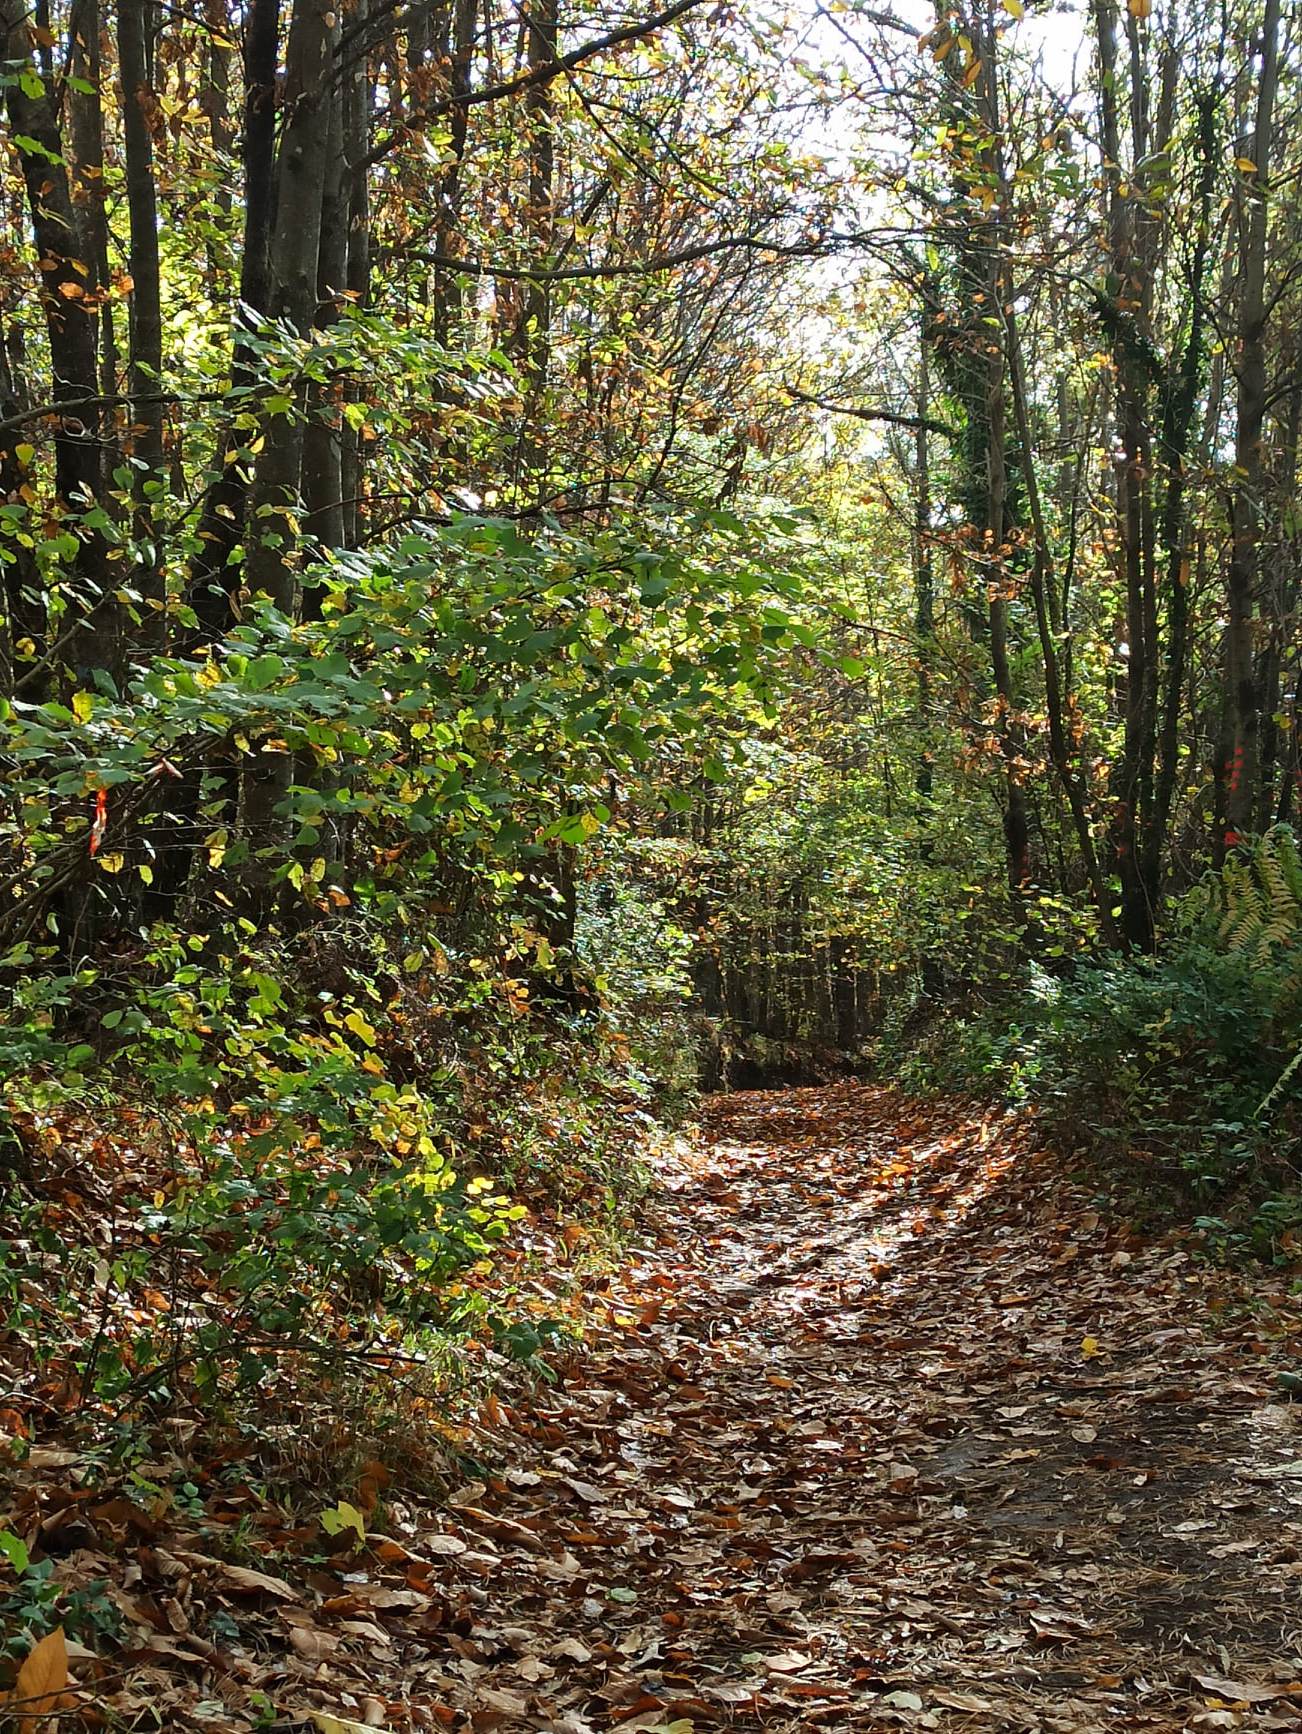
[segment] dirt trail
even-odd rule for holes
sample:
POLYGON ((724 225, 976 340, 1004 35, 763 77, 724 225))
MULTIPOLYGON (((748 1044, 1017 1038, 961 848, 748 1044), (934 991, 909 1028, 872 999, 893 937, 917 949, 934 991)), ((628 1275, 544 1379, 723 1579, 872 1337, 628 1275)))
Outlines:
POLYGON ((1302 1409, 1272 1400, 1275 1349, 1299 1319, 1286 1302, 1237 1319, 1223 1281, 1171 1246, 1129 1247, 1006 1121, 953 1123, 953 1111, 915 1110, 883 1091, 846 1087, 726 1098, 710 1114, 711 1143, 660 1210, 661 1241, 612 1296, 616 1314, 638 1323, 545 1404, 534 1430, 544 1449, 495 1506, 547 1552, 513 1549, 482 1588, 474 1690, 449 1694, 470 1709, 475 1728, 651 1729, 919 1726, 1064 1730, 1302 1726, 1302 1409))
MULTIPOLYGON (((221 1557, 231 1544, 211 1526, 160 1534, 116 1559, 114 1594, 133 1625, 112 1726, 228 1730, 298 1727, 557 1732, 914 1728, 1067 1731, 1302 1727, 1302 1405, 1272 1399, 1276 1374, 1296 1356, 1302 1313, 1285 1280, 1218 1276, 1171 1243, 1129 1241, 1016 1125, 848 1086, 718 1100, 702 1148, 659 1177, 644 1248, 614 1278, 592 1281, 596 1337, 555 1386, 498 1413, 475 1476, 436 1509, 390 1497, 372 1513, 365 1544, 326 1555, 286 1530, 260 1575, 221 1557)), ((87 1548, 64 1568, 102 1571, 103 1557, 87 1548)), ((76 1522, 50 1497, 45 1528, 76 1522)))

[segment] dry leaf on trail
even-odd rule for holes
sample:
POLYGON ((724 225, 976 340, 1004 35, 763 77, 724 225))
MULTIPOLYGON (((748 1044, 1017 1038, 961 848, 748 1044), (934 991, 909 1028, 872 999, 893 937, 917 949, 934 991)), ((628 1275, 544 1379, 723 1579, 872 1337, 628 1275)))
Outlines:
POLYGON ((319 1661, 334 1654, 339 1648, 340 1638, 317 1627, 296 1626, 289 1629, 289 1638, 292 1648, 307 1661, 319 1661))
POLYGON ((223 1561, 213 1561, 229 1585, 235 1589, 247 1594, 264 1594, 280 1599, 294 1601, 301 1599, 297 1591, 282 1579, 250 1568, 233 1565, 223 1561))
POLYGON ((37 1445, 31 1448, 26 1457, 26 1466, 32 1469, 45 1469, 69 1467, 85 1461, 85 1453, 61 1447, 37 1445))
POLYGON ((475 1693, 475 1713, 484 1710, 495 1710, 504 1717, 523 1717, 529 1713, 529 1700, 516 1692, 504 1692, 490 1685, 481 1685, 475 1693))
POLYGON ((763 1657, 761 1665, 770 1672, 784 1674, 799 1672, 811 1666, 814 1659, 807 1653, 798 1651, 787 1651, 763 1657))
POLYGON ((311 1712, 312 1725, 321 1734, 375 1734, 375 1729, 384 1727, 382 1723, 365 1723, 318 1710, 311 1712))
POLYGON ((19 1669, 13 1690, 5 1701, 15 1713, 25 1719, 52 1715, 64 1707, 64 1699, 69 1680, 67 1647, 63 1628, 59 1627, 37 1642, 30 1651, 19 1669))
POLYGON ((983 1714, 993 1712, 994 1706, 990 1700, 971 1693, 953 1691, 941 1688, 930 1688, 930 1695, 933 1701, 946 1707, 975 1714, 983 1714))
POLYGON ((551 1647, 548 1654, 565 1658, 580 1664, 585 1664, 592 1659, 592 1651, 577 1639, 564 1638, 551 1647))
POLYGON ((487 1491, 486 1484, 480 1480, 465 1484, 447 1495, 445 1502, 449 1507, 456 1508, 475 1506, 487 1491))
POLYGON ((1290 1695, 1290 1684, 1274 1684, 1255 1682, 1240 1682, 1218 1676, 1206 1676, 1194 1675, 1194 1680, 1202 1689, 1231 1704, 1242 1703, 1253 1704, 1269 1702, 1290 1695))
POLYGON ((485 1530, 496 1539, 522 1546, 532 1551, 547 1551, 547 1546, 534 1531, 519 1523, 482 1509, 476 1506, 462 1502, 459 1507, 463 1520, 472 1523, 485 1530))
POLYGON ((463 1555, 468 1551, 468 1544, 459 1538, 448 1534, 431 1534, 421 1538, 419 1544, 423 1551, 439 1557, 453 1557, 463 1555))

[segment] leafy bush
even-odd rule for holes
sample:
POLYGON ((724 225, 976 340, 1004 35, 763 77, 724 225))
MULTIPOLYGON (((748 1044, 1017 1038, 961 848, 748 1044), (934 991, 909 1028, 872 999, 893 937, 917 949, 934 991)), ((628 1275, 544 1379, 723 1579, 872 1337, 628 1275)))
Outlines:
POLYGON ((686 912, 677 910, 675 893, 682 872, 681 851, 672 839, 650 839, 601 852, 579 891, 575 953, 599 995, 610 1035, 627 1052, 629 1081, 644 1104, 655 1102, 658 1115, 672 1122, 682 1118, 695 1100, 698 1078, 699 1021, 692 1005, 694 936, 685 928, 686 912))
POLYGON ((1085 963, 1064 980, 1036 971, 1011 1017, 1008 1003, 945 1025, 940 1042, 903 1065, 902 1081, 963 1089, 997 1090, 1012 1101, 1033 1104, 1058 1135, 1079 1146, 1139 1160, 1156 1160, 1164 1178, 1177 1178, 1198 1197, 1215 1197, 1244 1182, 1257 1187, 1292 1185, 1302 1158, 1301 1132, 1288 1089, 1271 1096, 1302 1032, 1294 1015, 1284 1012, 1292 970, 1288 960, 1260 962, 1250 954, 1218 950, 1202 936, 1174 940, 1157 958, 1111 957, 1085 963))

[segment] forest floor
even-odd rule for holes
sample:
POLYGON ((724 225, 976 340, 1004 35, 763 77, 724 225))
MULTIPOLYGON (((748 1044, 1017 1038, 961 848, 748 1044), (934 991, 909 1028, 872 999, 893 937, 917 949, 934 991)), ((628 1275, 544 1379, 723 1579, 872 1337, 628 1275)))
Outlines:
POLYGON ((1285 1275, 1221 1272, 1193 1258, 1179 1237, 1140 1242, 1018 1122, 846 1085, 717 1099, 702 1142, 665 1167, 639 1250, 592 1295, 598 1328, 556 1386, 502 1411, 482 1470, 437 1505, 390 1498, 373 1507, 364 1544, 307 1565, 287 1541, 253 1568, 222 1559, 224 1537, 201 1520, 131 1539, 130 1570, 110 1569, 140 1628, 120 1673, 97 1688, 82 1667, 83 1706, 99 1702, 133 1728, 343 1728, 595 1731, 900 1727, 999 1730, 1302 1728, 1302 1408, 1277 1395, 1276 1377, 1302 1359, 1302 1307, 1285 1275))

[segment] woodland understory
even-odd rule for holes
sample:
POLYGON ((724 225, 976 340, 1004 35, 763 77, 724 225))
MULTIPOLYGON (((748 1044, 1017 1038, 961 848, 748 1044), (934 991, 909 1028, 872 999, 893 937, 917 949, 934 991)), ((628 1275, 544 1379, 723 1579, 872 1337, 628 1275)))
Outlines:
POLYGON ((1282 0, 764 0, 192 0, 0 0, 0 1729, 703 1732, 715 1726, 1052 1730, 1302 1728, 1302 1103, 1302 632, 1302 17, 1282 0))

